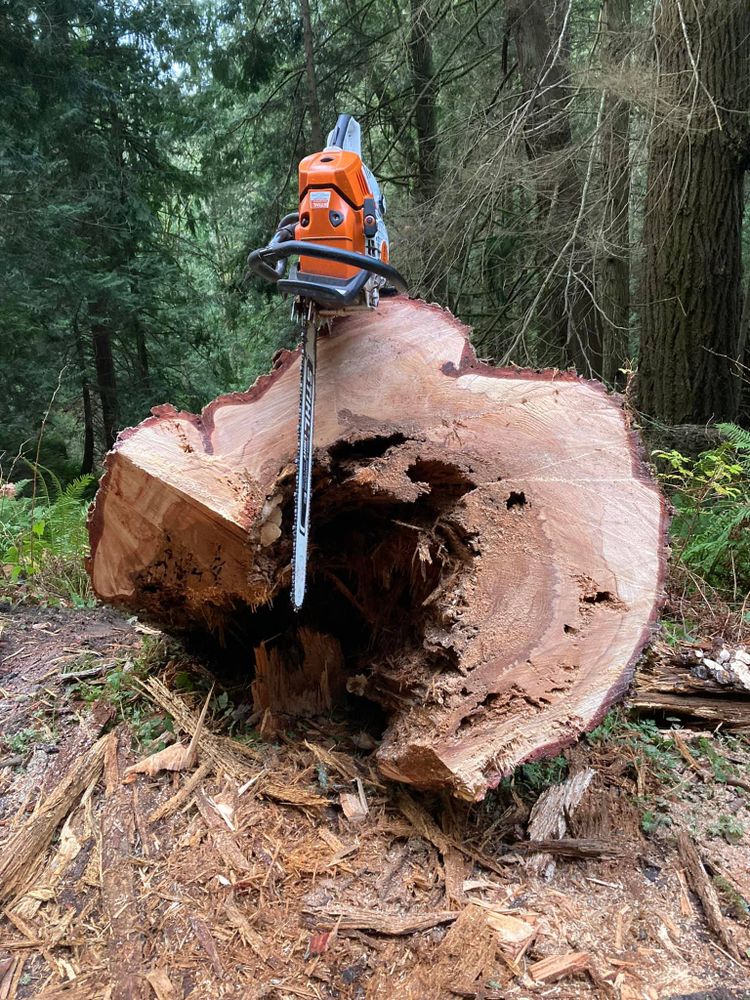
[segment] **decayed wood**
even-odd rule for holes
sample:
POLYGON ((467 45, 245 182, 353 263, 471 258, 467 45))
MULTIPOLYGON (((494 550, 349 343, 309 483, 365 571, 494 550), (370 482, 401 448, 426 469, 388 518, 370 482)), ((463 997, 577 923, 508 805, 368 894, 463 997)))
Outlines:
MULTIPOLYGON (((594 778, 595 772, 592 768, 586 768, 559 784, 551 786, 540 795, 531 811, 528 828, 529 841, 538 841, 557 840, 564 837, 567 831, 569 818, 578 806, 594 778)), ((529 869, 550 879, 554 873, 555 865, 551 850, 543 853, 537 853, 526 862, 529 869)))
POLYGON ((718 895, 705 869, 692 838, 685 830, 680 830, 677 835, 677 848, 689 885, 700 901, 709 927, 732 957, 736 959, 740 959, 740 951, 735 937, 722 914, 718 895))
POLYGON ((529 854, 539 853, 561 857, 585 859, 605 858, 610 859, 620 857, 626 853, 624 847, 616 842, 608 841, 592 838, 562 838, 525 841, 521 841, 513 844, 511 850, 516 853, 529 854))
POLYGON ((639 692, 635 693, 630 702, 633 708, 650 713, 659 712, 686 717, 711 723, 722 723, 724 728, 737 729, 750 729, 750 699, 743 700, 720 697, 685 695, 657 692, 639 692))
POLYGON ((292 662, 285 650, 262 643, 255 649, 255 678, 252 684, 253 701, 257 710, 264 713, 293 715, 299 717, 310 717, 328 713, 340 699, 345 689, 344 659, 340 642, 333 636, 320 633, 302 626, 297 635, 301 655, 292 662))
POLYGON ((35 873, 38 860, 49 846, 57 828, 72 809, 86 788, 101 775, 108 737, 101 738, 75 762, 56 788, 52 791, 18 831, 10 837, 0 853, 0 903, 4 903, 15 895, 35 873))
POLYGON ((301 617, 289 610, 291 530, 299 371, 298 354, 283 353, 272 372, 246 392, 218 398, 197 417, 163 405, 138 427, 123 432, 110 456, 90 522, 92 583, 101 599, 138 611, 167 628, 209 631, 218 643, 235 640, 246 651, 259 648, 282 672, 289 658, 302 657, 300 626, 336 638, 343 652, 348 690, 380 702, 390 721, 377 755, 385 776, 475 799, 521 762, 557 750, 597 723, 608 706, 624 693, 659 606, 664 566, 665 505, 645 467, 620 402, 601 387, 568 373, 495 369, 477 362, 462 324, 436 307, 399 298, 338 322, 319 345, 313 523, 309 594, 301 617))

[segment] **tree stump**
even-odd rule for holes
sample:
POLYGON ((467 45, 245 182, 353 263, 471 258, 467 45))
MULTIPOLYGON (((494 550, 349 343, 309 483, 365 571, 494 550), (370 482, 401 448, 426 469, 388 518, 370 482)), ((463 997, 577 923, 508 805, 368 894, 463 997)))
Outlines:
POLYGON ((198 416, 160 405, 139 427, 124 430, 110 455, 90 520, 92 582, 100 599, 144 615, 169 630, 204 631, 218 643, 242 639, 251 681, 252 650, 261 650, 265 672, 320 660, 304 649, 305 636, 327 636, 347 676, 347 687, 382 705, 389 721, 377 754, 382 774, 427 789, 447 789, 466 799, 478 798, 520 763, 554 753, 600 721, 609 706, 625 692, 658 613, 665 568, 666 505, 645 465, 619 398, 569 372, 495 369, 477 361, 463 325, 440 308, 398 297, 382 302, 378 310, 339 319, 319 343, 311 550, 306 604, 298 616, 290 609, 289 590, 299 371, 299 353, 286 351, 248 391, 219 397, 198 416))

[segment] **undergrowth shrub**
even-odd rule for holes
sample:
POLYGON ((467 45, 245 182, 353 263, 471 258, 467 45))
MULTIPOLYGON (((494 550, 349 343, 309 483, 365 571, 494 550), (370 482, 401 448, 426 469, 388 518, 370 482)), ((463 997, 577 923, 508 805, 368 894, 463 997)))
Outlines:
POLYGON ((33 479, 0 484, 0 562, 2 566, 1 589, 8 593, 23 587, 31 597, 45 601, 69 600, 76 605, 93 603, 93 595, 83 562, 89 549, 86 522, 88 503, 85 495, 96 478, 90 475, 81 476, 64 486, 57 476, 48 469, 31 465, 33 479))
POLYGON ((673 490, 672 500, 675 510, 671 531, 673 542, 673 559, 719 590, 730 593, 736 599, 742 599, 750 590, 750 433, 732 424, 719 424, 724 439, 718 446, 702 453, 695 459, 687 458, 678 451, 656 452, 656 456, 667 464, 669 470, 661 477, 673 490))

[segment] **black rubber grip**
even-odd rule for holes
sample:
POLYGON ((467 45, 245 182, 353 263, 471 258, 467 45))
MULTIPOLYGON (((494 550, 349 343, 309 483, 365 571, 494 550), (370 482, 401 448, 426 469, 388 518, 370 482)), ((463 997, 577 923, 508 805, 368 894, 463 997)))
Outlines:
MULTIPOLYGON (((279 274, 279 263, 294 255, 327 260, 351 266, 383 277, 401 292, 406 293, 409 289, 404 279, 396 269, 378 258, 316 243, 297 240, 278 242, 271 241, 267 246, 254 251, 249 255, 247 263, 250 269, 270 281, 277 282, 283 277, 283 268, 279 274)), ((321 288, 328 288, 319 276, 310 275, 309 281, 304 277, 305 271, 298 275, 298 282, 304 282, 311 291, 313 286, 321 288)), ((333 297, 340 301, 340 296, 334 292, 333 297)))

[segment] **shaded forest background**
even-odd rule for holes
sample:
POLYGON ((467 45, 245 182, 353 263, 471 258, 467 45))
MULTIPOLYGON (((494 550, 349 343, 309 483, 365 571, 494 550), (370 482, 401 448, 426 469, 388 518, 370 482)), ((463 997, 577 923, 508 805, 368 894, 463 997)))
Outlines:
POLYGON ((362 122, 366 160, 387 191, 393 258, 416 293, 445 305, 473 327, 478 355, 501 364, 573 366, 618 388, 636 368, 635 399, 646 420, 668 425, 746 419, 748 287, 741 264, 748 242, 744 177, 750 153, 750 5, 742 0, 304 0, 262 3, 255 0, 1 0, 0 5, 0 198, 0 457, 6 470, 20 452, 35 457, 41 421, 48 410, 40 462, 66 477, 94 470, 120 428, 138 421, 159 401, 195 410, 219 393, 245 387, 268 366, 275 349, 293 344, 288 304, 244 279, 244 258, 271 235, 278 219, 295 206, 297 161, 318 147, 340 111, 352 112, 362 122))

